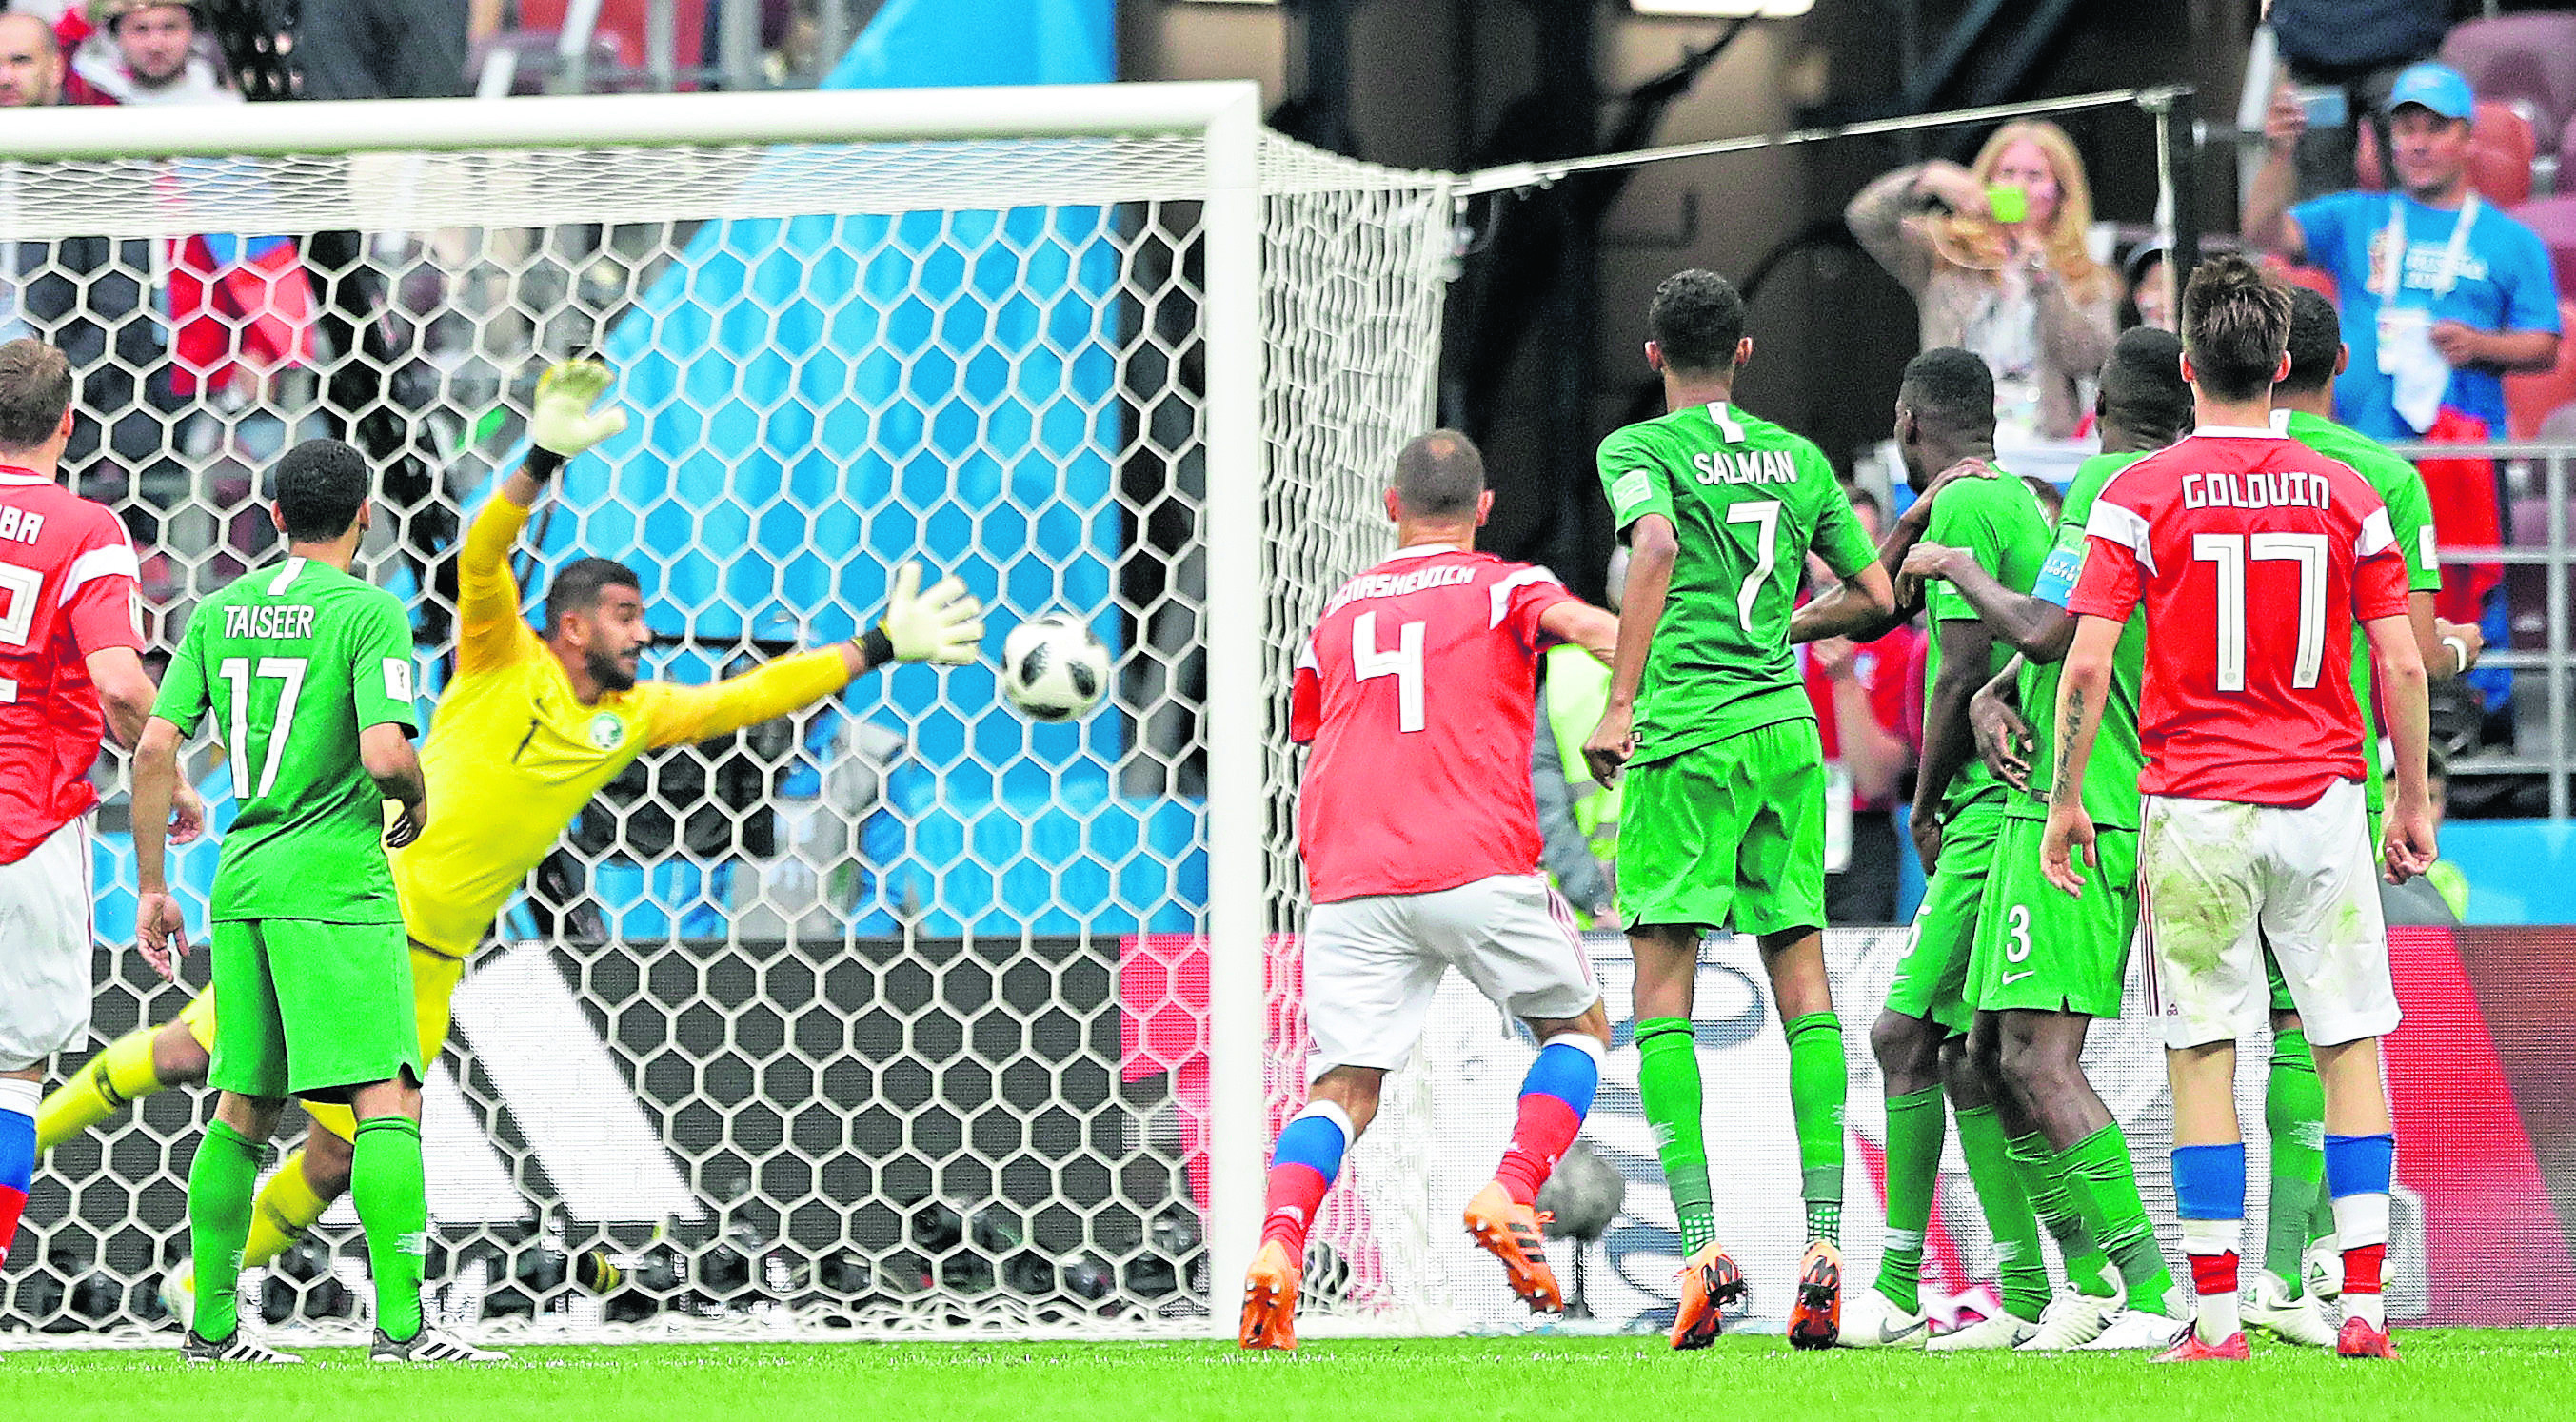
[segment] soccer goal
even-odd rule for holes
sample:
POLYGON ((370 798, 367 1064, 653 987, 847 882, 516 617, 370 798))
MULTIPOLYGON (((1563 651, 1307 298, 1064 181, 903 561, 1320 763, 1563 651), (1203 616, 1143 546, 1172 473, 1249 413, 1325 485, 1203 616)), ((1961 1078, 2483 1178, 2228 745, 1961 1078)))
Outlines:
MULTIPOLYGON (((1301 1089, 1284 944, 1298 927, 1285 697, 1292 649, 1333 585, 1383 551, 1375 493, 1398 445, 1428 424, 1455 214, 1447 178, 1346 162, 1261 129, 1254 85, 1224 84, 95 110, 0 123, 0 235, 14 246, 6 330, 63 345, 80 371, 77 484, 124 514, 143 554, 147 631, 166 649, 197 599, 277 552, 260 500, 263 470, 295 438, 343 434, 376 459, 383 493, 361 571, 409 600, 430 716, 450 658, 455 530, 517 453, 534 376, 550 360, 594 352, 617 369, 632 428, 567 471, 518 569, 532 612, 550 568, 579 555, 621 558, 640 574, 658 642, 647 674, 700 682, 796 644, 853 635, 905 559, 959 574, 989 603, 992 648, 1019 619, 1068 610, 1116 653, 1111 701, 1079 724, 1035 725, 1006 708, 989 665, 864 680, 838 702, 716 743, 648 756, 589 809, 472 965, 427 1090, 434 1308, 456 1325, 555 1335, 1230 1329, 1235 1281, 1257 1233, 1266 1133, 1301 1089)), ((51 1152, 12 1263, 6 1326, 58 1342, 164 1331, 154 1282, 185 1250, 183 1183, 207 1102, 173 1089, 51 1152)), ((204 973, 165 987, 130 950, 133 871, 119 792, 101 820, 97 1042, 177 1014, 204 973)), ((364 1325, 364 1262, 346 1206, 244 1286, 273 1326, 332 1332, 364 1325)), ((200 910, 215 860, 201 845, 175 871, 200 910)), ((1383 1268, 1346 1291, 1361 1314, 1387 1313, 1383 1268)), ((219 762, 199 757, 219 825, 230 794, 219 762)))

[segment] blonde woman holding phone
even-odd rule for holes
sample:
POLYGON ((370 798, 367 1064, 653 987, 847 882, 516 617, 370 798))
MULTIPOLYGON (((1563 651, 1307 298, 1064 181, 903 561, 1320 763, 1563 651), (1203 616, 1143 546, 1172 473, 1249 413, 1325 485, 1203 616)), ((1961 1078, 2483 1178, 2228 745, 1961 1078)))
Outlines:
POLYGON ((1995 376, 1999 436, 2049 441, 2073 437, 2090 399, 2080 385, 2100 369, 2115 336, 2119 278, 2091 255, 2085 242, 2092 220, 2090 192, 2081 158, 2063 129, 2045 121, 2008 123, 1989 138, 1971 168, 1937 160, 1891 172, 1866 187, 1846 209, 1846 223, 1863 247, 1913 294, 1918 304, 1923 348, 1957 345, 1980 354, 1995 376))

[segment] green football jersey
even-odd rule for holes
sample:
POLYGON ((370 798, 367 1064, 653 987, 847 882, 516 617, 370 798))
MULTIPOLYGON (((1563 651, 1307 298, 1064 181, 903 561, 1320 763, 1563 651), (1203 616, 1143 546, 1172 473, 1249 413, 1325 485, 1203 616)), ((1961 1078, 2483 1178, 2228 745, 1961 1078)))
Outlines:
POLYGON ((1623 533, 1649 513, 1671 519, 1679 545, 1665 611, 1655 632, 1638 699, 1636 760, 1648 763, 1760 727, 1813 714, 1788 633, 1806 555, 1812 547, 1837 574, 1849 577, 1874 560, 1875 551, 1822 452, 1806 438, 1726 404, 1689 407, 1615 431, 1598 448, 1598 468, 1617 526, 1623 533))
MULTIPOLYGON (((2351 466, 2379 493, 2387 507, 2392 533, 2407 563, 2409 592, 2438 592, 2442 583, 2428 490, 2415 466, 2372 438, 2326 418, 2303 412, 2288 412, 2284 432, 2310 449, 2351 466)), ((2363 780, 2367 809, 2375 818, 2382 810, 2383 789, 2379 766, 2379 731, 2367 634, 2356 624, 2350 677, 2356 705, 2363 710, 2365 772, 2363 780)))
MULTIPOLYGON (((2144 607, 2133 612, 2115 649, 2112 679, 2083 786, 2083 802, 2097 827, 2135 830, 2140 827, 2143 755, 2138 724, 2145 651, 2144 607)), ((2032 591, 2035 596, 2063 607, 2078 580, 2088 545, 2085 526, 2095 499, 2113 474, 2146 456, 2143 452, 2095 455, 2082 463, 2068 488, 2051 553, 2032 591)), ((2045 819, 2054 774, 2056 711, 2063 662, 2026 663, 2018 681, 2022 712, 2032 729, 2030 794, 2013 796, 2006 813, 2018 818, 2045 819)))
MULTIPOLYGON (((1967 550, 1981 568, 2014 592, 2030 591, 2051 548, 2051 530, 2038 493, 2024 480, 1998 469, 1998 477, 1962 479, 1939 494, 1922 541, 1967 550)), ((1926 656, 1925 689, 1927 712, 1941 669, 1940 622, 1979 620, 1979 615, 1965 597, 1945 581, 1933 581, 1925 598, 1931 627, 1926 656)), ((2004 796, 2007 787, 1987 770, 1980 758, 1972 755, 1946 788, 1945 815, 1973 801, 2004 796)), ((1981 680, 1991 679, 2010 659, 2013 649, 1998 639, 1981 680)))
POLYGON ((189 733, 213 710, 215 734, 227 749, 238 815, 223 836, 209 914, 215 920, 294 919, 349 923, 399 922, 400 914, 382 842, 384 797, 360 760, 360 731, 384 723, 415 729, 411 638, 405 612, 394 596, 320 562, 293 556, 280 565, 253 571, 200 603, 179 643, 153 713, 189 733))

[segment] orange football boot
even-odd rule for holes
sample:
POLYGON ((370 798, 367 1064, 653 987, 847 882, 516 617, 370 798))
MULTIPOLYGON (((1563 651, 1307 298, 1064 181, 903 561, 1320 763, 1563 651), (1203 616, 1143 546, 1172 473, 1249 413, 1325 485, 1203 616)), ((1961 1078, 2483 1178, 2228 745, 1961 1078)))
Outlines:
POLYGON ((2400 1356, 2386 1331, 2373 1327, 2361 1317, 2349 1317, 2344 1322, 2337 1340, 2338 1356, 2349 1358, 2379 1358, 2395 1360, 2400 1356))
POLYGON ((1841 1263, 1838 1247, 1822 1239, 1811 1242, 1801 1262, 1796 1299, 1789 1321, 1788 1336, 1795 1349, 1830 1349, 1839 1337, 1841 1263))
POLYGON ((1681 1289, 1670 1345, 1677 1350, 1707 1348, 1722 1330, 1724 1308, 1743 1298, 1748 1288, 1738 1267, 1719 1243, 1713 1241, 1694 1254, 1677 1275, 1681 1289))
POLYGON ((1562 1313, 1564 1296, 1545 1254, 1542 1227, 1549 1217, 1539 1214, 1533 1206, 1516 1202, 1498 1180, 1483 1187, 1464 1210, 1464 1225, 1476 1243, 1503 1263, 1511 1290, 1537 1313, 1562 1313))
POLYGON ((1301 1262, 1291 1257, 1282 1243, 1265 1240, 1246 1276, 1239 1335, 1240 1346, 1245 1349, 1295 1350, 1295 1312, 1302 1274, 1301 1262))
POLYGON ((2157 1363, 2173 1363, 2207 1361, 2250 1361, 2250 1353, 2245 1335, 2241 1330, 2218 1344, 2210 1345, 2201 1341, 2195 1328, 2187 1327, 2173 1346, 2152 1360, 2157 1363))

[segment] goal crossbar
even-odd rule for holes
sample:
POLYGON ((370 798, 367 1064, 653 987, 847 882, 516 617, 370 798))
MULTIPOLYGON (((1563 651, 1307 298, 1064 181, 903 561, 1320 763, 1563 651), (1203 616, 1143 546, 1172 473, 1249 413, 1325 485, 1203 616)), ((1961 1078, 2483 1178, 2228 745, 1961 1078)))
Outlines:
POLYGON ((1231 116, 1258 114, 1259 90, 1251 80, 1055 86, 653 95, 299 102, 218 107, 109 107, 79 110, 29 109, 0 112, 0 152, 20 161, 257 157, 326 153, 588 148, 622 146, 893 142, 1043 137, 1135 137, 1202 133, 1231 116))

